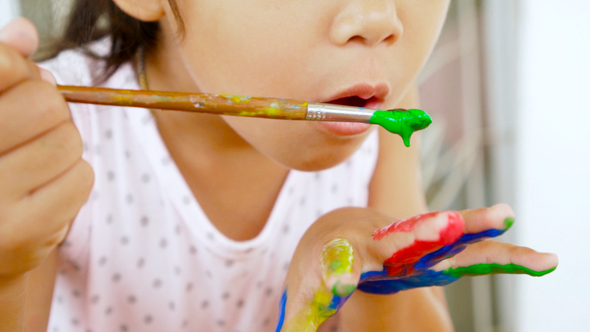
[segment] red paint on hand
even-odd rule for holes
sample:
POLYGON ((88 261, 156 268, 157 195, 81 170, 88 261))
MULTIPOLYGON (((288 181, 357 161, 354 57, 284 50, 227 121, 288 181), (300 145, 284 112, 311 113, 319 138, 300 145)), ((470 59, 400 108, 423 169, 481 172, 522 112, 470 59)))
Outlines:
MULTIPOLYGON (((429 253, 437 250, 445 246, 453 243, 463 235, 464 223, 462 216, 458 213, 453 211, 442 212, 448 215, 448 221, 446 227, 442 228, 439 233, 439 239, 434 241, 425 241, 417 240, 409 246, 397 251, 388 259, 383 263, 389 276, 398 276, 412 274, 414 270, 413 266, 420 258, 429 253)), ((373 233, 373 240, 380 240, 390 234, 398 232, 409 232, 415 229, 417 225, 441 213, 441 212, 432 212, 407 219, 394 222, 394 223, 373 233)))
POLYGON ((386 236, 398 232, 409 232, 413 230, 419 223, 425 220, 435 216, 441 212, 431 212, 425 214, 414 216, 410 218, 396 221, 390 225, 378 230, 373 233, 373 240, 381 240, 386 236))

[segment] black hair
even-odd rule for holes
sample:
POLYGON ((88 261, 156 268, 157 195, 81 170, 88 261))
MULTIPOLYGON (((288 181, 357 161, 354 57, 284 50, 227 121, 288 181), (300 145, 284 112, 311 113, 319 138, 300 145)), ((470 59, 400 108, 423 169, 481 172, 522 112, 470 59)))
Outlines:
MULTIPOLYGON (((147 52, 156 45, 160 23, 141 21, 125 13, 111 0, 75 0, 64 33, 51 49, 51 55, 55 56, 62 51, 69 49, 81 48, 92 57, 104 60, 104 71, 100 74, 98 81, 104 81, 109 77, 123 64, 132 60, 141 46, 147 52), (97 55, 87 48, 88 43, 108 36, 111 40, 110 52, 105 55, 97 55)), ((169 0, 170 5, 178 24, 178 31, 181 35, 184 31, 183 22, 177 5, 176 0, 169 0)))

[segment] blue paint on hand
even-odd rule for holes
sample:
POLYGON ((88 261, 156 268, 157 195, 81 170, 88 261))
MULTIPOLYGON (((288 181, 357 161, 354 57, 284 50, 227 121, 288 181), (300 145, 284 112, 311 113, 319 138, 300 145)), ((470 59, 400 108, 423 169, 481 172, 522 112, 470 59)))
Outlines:
POLYGON ((420 287, 437 286, 445 286, 459 279, 443 271, 434 271, 428 269, 441 261, 456 255, 465 249, 467 245, 481 241, 487 238, 495 237, 503 234, 506 230, 490 229, 482 232, 462 235, 458 240, 451 244, 425 255, 421 258, 413 265, 414 271, 411 275, 389 276, 384 265, 383 271, 370 271, 362 274, 357 289, 364 292, 374 294, 393 294, 402 291, 420 287))
POLYGON ((287 289, 285 289, 282 295, 279 306, 279 318, 276 330, 276 332, 280 332, 284 323, 285 314, 285 310, 287 298, 287 289))

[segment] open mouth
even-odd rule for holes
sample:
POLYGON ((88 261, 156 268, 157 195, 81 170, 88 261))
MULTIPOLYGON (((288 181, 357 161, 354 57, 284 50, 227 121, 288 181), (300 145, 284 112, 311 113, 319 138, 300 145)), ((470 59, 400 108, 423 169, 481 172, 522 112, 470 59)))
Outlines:
MULTIPOLYGON (((318 125, 331 133, 341 136, 347 136, 356 135, 367 131, 370 127, 370 125, 365 123, 345 122, 319 122, 318 125)), ((376 97, 372 97, 365 99, 358 96, 349 96, 329 101, 326 103, 344 106, 368 108, 373 109, 378 109, 382 104, 382 100, 376 97)))
POLYGON ((382 100, 376 97, 372 97, 368 99, 365 99, 358 96, 351 96, 349 97, 341 98, 326 102, 328 103, 345 106, 358 107, 368 108, 373 109, 378 109, 381 104, 382 104, 382 100))
MULTIPOLYGON (((325 103, 333 104, 343 106, 358 107, 376 110, 380 109, 383 105, 385 97, 389 94, 390 88, 386 83, 382 83, 375 85, 364 83, 359 83, 337 93, 326 99, 325 103)), ((324 130, 339 136, 350 136, 360 134, 369 130, 371 125, 367 123, 353 122, 327 122, 321 121, 316 124, 324 130)))
POLYGON ((323 100, 329 100, 328 103, 345 106, 369 108, 370 109, 379 109, 382 105, 387 95, 389 94, 390 90, 389 86, 385 83, 380 83, 375 85, 366 83, 359 83, 341 91, 323 100))
POLYGON ((368 100, 361 98, 357 96, 352 96, 350 97, 342 98, 331 101, 328 103, 346 106, 364 107, 366 104, 368 100))

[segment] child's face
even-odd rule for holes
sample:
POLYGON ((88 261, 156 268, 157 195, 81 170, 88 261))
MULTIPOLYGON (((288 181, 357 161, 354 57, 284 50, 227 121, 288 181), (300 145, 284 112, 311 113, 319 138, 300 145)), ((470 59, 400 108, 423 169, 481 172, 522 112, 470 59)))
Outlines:
MULTIPOLYGON (((201 92, 292 98, 312 102, 330 102, 343 92, 361 83, 370 86, 368 95, 359 96, 365 99, 376 93, 370 101, 356 100, 348 101, 372 108, 394 108, 412 84, 427 58, 437 38, 445 18, 449 0, 177 0, 185 27, 184 39, 177 44, 182 60, 178 65, 184 66, 201 92)), ((356 149, 367 135, 369 131, 347 136, 335 134, 314 122, 281 121, 233 117, 224 117, 225 122, 254 147, 268 156, 292 168, 307 170, 329 167, 342 161, 356 149)), ((174 27, 174 16, 167 6, 167 21, 174 27)), ((164 38, 173 39, 171 29, 165 29, 164 38)), ((360 90, 352 93, 362 94, 360 90)))

